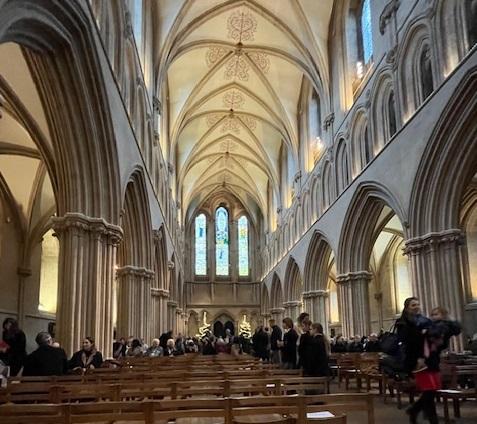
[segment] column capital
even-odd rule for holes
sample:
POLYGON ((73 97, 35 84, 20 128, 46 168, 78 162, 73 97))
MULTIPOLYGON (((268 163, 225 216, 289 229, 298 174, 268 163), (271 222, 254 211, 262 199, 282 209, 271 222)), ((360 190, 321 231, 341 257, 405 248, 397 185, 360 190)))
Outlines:
POLYGON ((271 313, 265 313, 261 314, 261 317, 265 319, 269 319, 273 316, 272 315, 271 313))
POLYGON ((287 301, 289 302, 284 302, 283 304, 285 308, 290 307, 294 307, 303 305, 301 301, 287 301))
POLYGON ((51 219, 55 233, 58 235, 68 231, 75 230, 87 233, 93 233, 96 237, 105 238, 114 245, 118 245, 123 237, 123 231, 121 227, 107 222, 102 218, 95 218, 89 217, 81 213, 68 212, 63 217, 52 217, 51 219))
POLYGON ((353 282, 360 280, 365 280, 369 281, 372 279, 373 275, 368 271, 357 271, 355 272, 350 272, 343 274, 338 275, 336 283, 339 284, 353 282))
POLYGON ((174 308, 177 308, 178 304, 177 302, 171 300, 167 302, 167 306, 174 308))
POLYGON ((17 274, 22 277, 28 277, 32 275, 32 271, 31 268, 22 267, 18 267, 17 270, 17 274))
POLYGON ((303 295, 303 299, 310 299, 320 297, 327 297, 329 293, 328 292, 327 290, 309 290, 311 291, 304 292, 303 295))
POLYGON ((151 288, 151 295, 157 297, 168 298, 169 296, 169 291, 164 289, 156 288, 151 288))
POLYGON ((176 309, 176 314, 178 315, 182 315, 183 313, 183 312, 182 308, 178 307, 176 309))
POLYGON ((128 265, 117 269, 116 273, 118 277, 121 277, 127 275, 131 275, 137 277, 142 277, 147 279, 151 279, 155 276, 155 272, 146 268, 142 267, 138 267, 130 265, 128 265))
POLYGON ((280 314, 285 312, 285 308, 272 308, 270 311, 271 314, 280 314))
POLYGON ((437 232, 431 232, 425 235, 412 238, 405 241, 404 254, 412 254, 428 248, 432 248, 439 245, 451 243, 455 243, 462 244, 464 241, 464 235, 460 229, 450 229, 437 232))

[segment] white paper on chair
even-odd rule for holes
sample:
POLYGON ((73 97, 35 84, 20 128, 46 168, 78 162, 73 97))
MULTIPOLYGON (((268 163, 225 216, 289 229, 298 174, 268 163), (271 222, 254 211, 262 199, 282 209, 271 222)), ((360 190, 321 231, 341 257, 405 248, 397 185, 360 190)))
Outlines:
POLYGON ((330 418, 335 416, 330 412, 328 411, 321 411, 319 412, 315 412, 307 413, 307 418, 330 418))

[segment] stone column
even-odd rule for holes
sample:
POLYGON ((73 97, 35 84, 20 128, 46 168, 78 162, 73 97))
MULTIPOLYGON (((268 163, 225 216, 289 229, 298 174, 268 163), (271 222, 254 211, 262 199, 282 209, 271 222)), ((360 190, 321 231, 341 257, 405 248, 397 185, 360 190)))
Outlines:
POLYGON ((68 213, 64 216, 52 218, 54 231, 59 240, 60 250, 59 260, 57 326, 56 332, 58 340, 69 355, 80 348, 82 340, 85 336, 93 336, 97 346, 105 358, 112 357, 113 327, 113 286, 115 275, 114 271, 117 247, 122 237, 122 231, 120 227, 108 223, 100 218, 93 218, 77 213, 68 213))
POLYGON ((274 308, 270 310, 270 312, 272 317, 281 328, 282 326, 282 322, 284 318, 284 314, 285 310, 284 308, 274 308))
POLYGON ((167 303, 168 317, 167 323, 168 327, 168 330, 172 330, 174 337, 177 333, 176 332, 176 314, 177 302, 173 301, 168 301, 167 303))
POLYGON ((328 292, 324 290, 314 290, 303 293, 303 297, 305 302, 306 308, 305 310, 309 313, 313 322, 321 323, 323 327, 326 335, 328 332, 328 306, 327 302, 328 292))
POLYGON ((337 280, 339 301, 343 335, 347 338, 357 335, 363 336, 370 334, 370 314, 368 290, 369 283, 372 278, 372 274, 367 271, 359 271, 338 275, 337 280))
POLYGON ((300 301, 290 301, 284 303, 285 311, 285 315, 289 317, 295 322, 299 315, 300 315, 302 306, 304 304, 300 301))
POLYGON ((18 267, 17 271, 18 277, 18 302, 17 306, 18 314, 18 321, 20 328, 23 328, 25 323, 25 289, 26 281, 32 274, 32 269, 25 267, 18 267))
POLYGON ((182 327, 182 322, 181 318, 182 314, 182 308, 177 307, 175 311, 176 316, 175 317, 175 334, 179 334, 180 332, 183 336, 184 335, 182 327))
MULTIPOLYGON (((272 314, 268 313, 263 313, 265 314, 261 314, 263 325, 266 327, 268 327, 269 323, 269 320, 272 319, 272 314)), ((280 326, 281 326, 281 323, 277 322, 275 323, 280 326)))
MULTIPOLYGON (((431 233, 405 241, 405 254, 409 256, 412 280, 413 294, 420 299, 422 313, 427 315, 435 306, 441 306, 447 308, 452 318, 462 321, 464 313, 464 292, 461 269, 461 254, 460 250, 463 243, 463 236, 460 229, 451 229, 443 231, 431 233)), ((453 342, 453 349, 463 350, 463 339, 459 338, 453 342)))
POLYGON ((151 331, 153 324, 151 321, 152 301, 151 294, 151 284, 154 277, 154 272, 145 268, 129 265, 117 269, 118 289, 118 308, 117 333, 127 337, 136 337, 144 339, 148 344, 151 337, 151 331))

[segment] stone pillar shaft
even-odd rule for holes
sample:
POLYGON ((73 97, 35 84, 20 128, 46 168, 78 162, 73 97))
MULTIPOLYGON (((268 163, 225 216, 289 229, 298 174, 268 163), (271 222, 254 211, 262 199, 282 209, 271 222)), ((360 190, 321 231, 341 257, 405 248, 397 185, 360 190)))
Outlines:
POLYGON ((316 290, 312 291, 306 292, 303 295, 306 307, 305 310, 310 313, 311 320, 314 322, 321 323, 323 327, 326 335, 328 332, 328 306, 327 302, 328 292, 324 290, 316 290))
POLYGON ((57 337, 65 351, 70 354, 79 349, 83 338, 90 335, 95 339, 97 348, 102 351, 104 357, 112 357, 113 327, 113 285, 117 246, 122 237, 122 228, 106 223, 102 218, 91 218, 78 213, 68 213, 63 217, 53 218, 53 227, 60 243, 58 300, 57 315, 57 337))
POLYGON ((145 268, 128 265, 117 270, 118 286, 118 310, 117 333, 125 337, 136 337, 141 338, 147 341, 151 338, 151 328, 154 324, 150 322, 152 305, 151 296, 151 284, 154 276, 154 272, 145 268))
POLYGON ((281 328, 282 326, 282 322, 284 318, 284 314, 285 310, 284 308, 274 308, 270 310, 270 313, 272 317, 275 321, 281 328))
POLYGON ((338 293, 340 307, 343 335, 347 338, 357 335, 363 336, 370 334, 370 312, 368 290, 368 286, 372 276, 368 271, 359 271, 340 275, 337 277, 338 293))
MULTIPOLYGON (((409 256, 412 279, 413 294, 418 297, 421 304, 422 314, 429 314, 434 307, 441 306, 447 308, 452 318, 462 321, 464 309, 464 291, 461 270, 461 254, 460 249, 463 242, 463 237, 459 229, 452 229, 440 232, 433 233, 407 240, 405 244, 405 253, 409 256)), ((459 350, 463 350, 463 340, 460 338, 453 341, 453 348, 459 350)))

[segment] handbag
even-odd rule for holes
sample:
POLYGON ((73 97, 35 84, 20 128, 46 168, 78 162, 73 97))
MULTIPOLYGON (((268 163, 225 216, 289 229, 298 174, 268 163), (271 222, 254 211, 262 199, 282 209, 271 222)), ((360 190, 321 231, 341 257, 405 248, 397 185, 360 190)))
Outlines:
POLYGON ((400 344, 398 336, 396 333, 396 328, 395 323, 389 331, 385 332, 382 336, 380 340, 380 344, 382 352, 392 356, 397 356, 399 352, 400 344))
POLYGON ((422 392, 427 391, 434 391, 442 389, 441 375, 439 371, 431 371, 426 369, 421 371, 414 373, 415 383, 418 390, 422 392))

